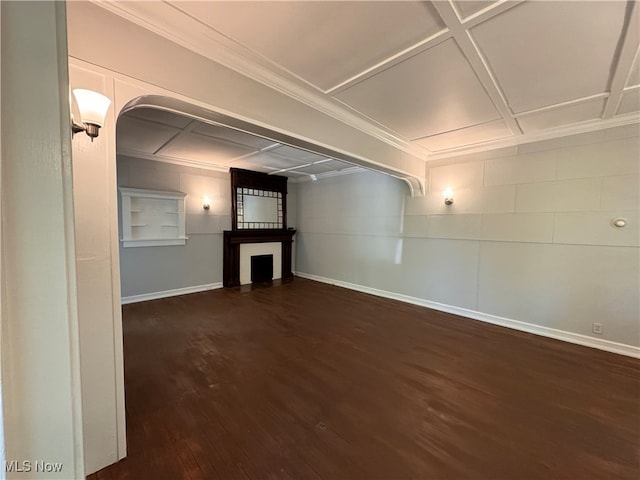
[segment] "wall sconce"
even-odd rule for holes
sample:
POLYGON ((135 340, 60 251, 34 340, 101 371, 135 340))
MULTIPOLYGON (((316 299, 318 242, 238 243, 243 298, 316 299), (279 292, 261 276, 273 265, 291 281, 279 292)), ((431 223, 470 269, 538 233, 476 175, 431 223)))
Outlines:
POLYGON ((210 208, 211 201, 209 197, 204 197, 203 200, 203 209, 207 211, 211 209, 210 208))
POLYGON ((110 99, 103 95, 93 91, 84 89, 74 89, 73 93, 79 109, 82 123, 78 123, 74 120, 72 114, 72 135, 79 132, 84 131, 92 140, 98 136, 100 127, 104 125, 105 116, 111 103, 110 99))
POLYGON ((444 204, 448 206, 452 205, 454 203, 453 194, 453 190, 450 188, 446 188, 443 192, 444 200, 444 204))

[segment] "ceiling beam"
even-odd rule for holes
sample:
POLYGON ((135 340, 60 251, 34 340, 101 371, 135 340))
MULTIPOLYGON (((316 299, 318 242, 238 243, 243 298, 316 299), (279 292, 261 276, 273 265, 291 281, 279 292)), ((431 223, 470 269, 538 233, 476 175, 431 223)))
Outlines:
POLYGON ((444 29, 427 38, 389 57, 327 90, 323 92, 329 95, 334 95, 348 88, 353 85, 373 76, 423 51, 427 50, 451 37, 451 35, 448 29, 444 29))
MULTIPOLYGON (((275 174, 285 172, 290 172, 298 174, 311 175, 305 172, 297 172, 296 170, 332 161, 336 161, 330 158, 319 160, 314 162, 302 164, 296 166, 279 169, 274 168, 275 171, 269 174, 275 174)), ((281 158, 286 158, 288 157, 281 156, 281 158)), ((267 168, 273 168, 268 166, 267 166, 267 168)), ((296 160, 295 158, 291 160, 296 160)))
POLYGON ((394 132, 378 124, 374 124, 356 112, 345 109, 331 97, 324 94, 320 88, 281 68, 274 70, 273 63, 188 14, 180 6, 180 2, 172 1, 134 2, 123 0, 104 1, 100 0, 89 0, 94 4, 149 30, 179 45, 250 78, 368 135, 401 151, 418 158, 423 158, 423 152, 406 139, 400 137, 394 132))
POLYGON ((253 152, 239 156, 225 162, 225 165, 228 165, 239 160, 249 158, 269 151, 282 146, 280 143, 274 143, 253 152))
POLYGON ((153 153, 153 155, 158 155, 170 144, 179 137, 183 136, 185 133, 189 133, 193 131, 197 127, 198 123, 196 120, 193 120, 186 125, 186 126, 181 129, 174 127, 178 129, 175 135, 171 137, 156 149, 153 153))
POLYGON ((515 118, 519 118, 534 114, 568 107, 590 102, 600 99, 604 100, 609 97, 609 93, 599 93, 591 96, 575 99, 564 102, 559 103, 546 106, 525 111, 517 113, 513 115, 515 118))
POLYGON ((640 9, 637 2, 627 2, 628 12, 625 27, 622 32, 624 36, 617 60, 615 64, 614 71, 611 81, 610 94, 605 106, 602 117, 604 119, 611 118, 617 112, 634 60, 638 54, 639 42, 640 9))
POLYGON ((123 114, 136 108, 155 108, 176 114, 188 116, 206 123, 211 123, 224 126, 296 148, 324 157, 344 162, 398 178, 406 182, 412 196, 422 196, 426 193, 424 177, 406 170, 403 164, 398 166, 376 161, 368 157, 361 156, 320 144, 298 137, 292 136, 284 132, 275 130, 199 106, 174 98, 161 95, 144 95, 130 102, 120 113, 123 114))
POLYGON ((452 33, 454 38, 468 62, 498 111, 513 134, 518 136, 523 134, 517 122, 514 118, 506 100, 494 77, 493 76, 489 67, 469 33, 465 25, 460 20, 453 4, 450 2, 432 2, 445 24, 452 33))
POLYGON ((462 18, 457 14, 459 20, 464 26, 468 30, 487 20, 500 14, 516 6, 525 0, 501 0, 465 18, 462 18))
MULTIPOLYGON (((452 37, 452 33, 448 27, 387 58, 359 73, 336 85, 324 91, 325 94, 334 95, 348 88, 353 85, 373 76, 380 72, 389 68, 415 55, 433 47, 452 37)), ((468 29, 511 8, 525 0, 502 0, 479 11, 463 20, 455 10, 456 18, 468 29)))

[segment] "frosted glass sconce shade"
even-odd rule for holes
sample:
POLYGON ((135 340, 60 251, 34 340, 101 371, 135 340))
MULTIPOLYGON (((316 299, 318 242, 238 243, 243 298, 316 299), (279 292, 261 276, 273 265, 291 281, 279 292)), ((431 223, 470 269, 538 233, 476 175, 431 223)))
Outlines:
POLYGON ((74 89, 73 93, 77 103, 81 118, 82 124, 73 122, 72 130, 74 134, 80 131, 85 131, 92 139, 98 136, 99 128, 103 126, 106 114, 111 103, 109 98, 99 93, 90 90, 82 89, 74 89))
POLYGON ((449 206, 453 204, 454 199, 453 198, 453 190, 450 188, 448 188, 443 191, 444 201, 445 205, 449 206))

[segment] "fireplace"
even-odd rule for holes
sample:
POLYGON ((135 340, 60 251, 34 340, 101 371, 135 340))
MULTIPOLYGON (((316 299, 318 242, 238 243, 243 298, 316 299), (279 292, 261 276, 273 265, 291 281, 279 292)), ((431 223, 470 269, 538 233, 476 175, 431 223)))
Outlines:
POLYGON ((273 255, 270 254, 266 255, 255 255, 251 256, 251 283, 257 283, 270 282, 273 278, 273 255))
POLYGON ((232 197, 232 230, 224 232, 224 248, 223 283, 225 287, 233 287, 256 282, 292 278, 293 274, 291 269, 293 236, 297 232, 292 228, 287 228, 287 177, 231 168, 230 173, 232 197), (272 255, 270 272, 254 275, 253 261, 252 256, 272 255))
POLYGON ((282 278, 282 245, 278 242, 262 242, 258 243, 245 243, 240 245, 239 272, 239 285, 245 285, 254 282, 254 262, 253 257, 268 255, 272 257, 271 264, 271 276, 264 281, 268 281, 282 278))
POLYGON ((297 232, 292 229, 281 230, 224 231, 224 252, 223 283, 226 288, 251 283, 251 257, 258 255, 273 255, 273 278, 280 278, 285 279, 293 277, 291 269, 293 235, 297 232))

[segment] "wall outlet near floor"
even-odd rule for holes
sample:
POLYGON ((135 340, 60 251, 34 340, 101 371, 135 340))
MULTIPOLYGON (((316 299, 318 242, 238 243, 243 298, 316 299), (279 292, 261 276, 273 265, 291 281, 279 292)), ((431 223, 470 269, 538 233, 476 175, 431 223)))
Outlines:
POLYGON ((602 334, 603 332, 603 327, 601 323, 593 323, 592 325, 592 329, 593 333, 598 334, 602 334))

